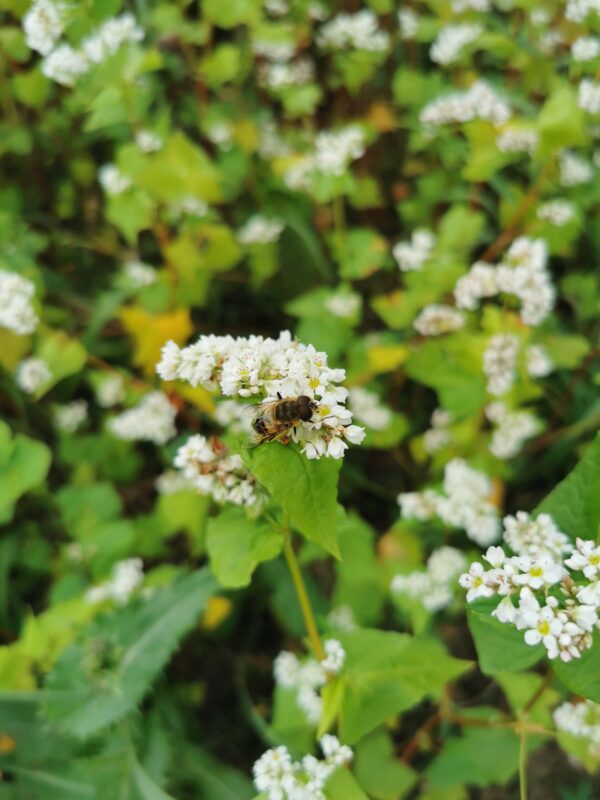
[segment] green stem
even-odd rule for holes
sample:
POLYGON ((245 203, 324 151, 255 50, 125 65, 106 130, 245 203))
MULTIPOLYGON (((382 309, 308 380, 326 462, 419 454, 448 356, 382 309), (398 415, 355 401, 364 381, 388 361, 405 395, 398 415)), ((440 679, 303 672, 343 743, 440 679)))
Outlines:
POLYGON ((323 646, 317 628, 313 611, 298 561, 291 542, 291 535, 287 534, 284 540, 283 551, 291 576, 302 614, 309 639, 313 650, 317 658, 322 661, 325 657, 323 646))
POLYGON ((333 214, 335 231, 339 246, 343 247, 346 236, 346 228, 345 215, 344 200, 342 196, 337 195, 333 199, 333 214))
POLYGON ((521 722, 519 731, 520 737, 519 760, 519 780, 520 800, 527 800, 527 774, 526 770, 527 762, 527 755, 526 738, 527 730, 524 718, 521 718, 520 722, 521 722))

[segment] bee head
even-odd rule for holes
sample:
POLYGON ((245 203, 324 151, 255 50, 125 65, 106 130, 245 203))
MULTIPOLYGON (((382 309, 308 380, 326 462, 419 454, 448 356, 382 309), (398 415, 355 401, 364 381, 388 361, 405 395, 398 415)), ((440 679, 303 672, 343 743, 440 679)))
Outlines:
POLYGON ((317 407, 317 405, 310 397, 303 395, 298 397, 297 401, 300 420, 309 421, 317 407))

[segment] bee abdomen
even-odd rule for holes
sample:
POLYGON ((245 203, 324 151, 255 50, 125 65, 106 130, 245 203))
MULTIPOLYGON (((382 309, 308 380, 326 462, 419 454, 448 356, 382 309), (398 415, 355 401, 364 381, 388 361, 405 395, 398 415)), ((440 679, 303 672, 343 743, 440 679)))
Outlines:
POLYGON ((292 401, 280 403, 275 409, 275 415, 278 420, 284 422, 291 422, 298 418, 298 413, 297 404, 292 401))

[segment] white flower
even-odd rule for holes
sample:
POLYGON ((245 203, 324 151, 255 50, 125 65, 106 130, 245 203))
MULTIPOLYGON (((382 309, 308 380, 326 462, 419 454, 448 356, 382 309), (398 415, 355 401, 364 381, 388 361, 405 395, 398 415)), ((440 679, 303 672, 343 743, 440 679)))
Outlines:
POLYGON ((538 133, 532 129, 516 127, 506 127, 498 136, 496 140, 496 145, 500 151, 514 153, 524 152, 529 154, 533 154, 537 148, 539 140, 538 133))
POLYGON ((481 298, 495 296, 498 292, 495 268, 485 262, 476 262, 470 269, 468 273, 460 278, 455 287, 454 292, 456 303, 459 308, 473 310, 477 308, 478 302, 481 298))
POLYGON ((126 13, 120 16, 108 19, 86 39, 82 43, 82 51, 90 62, 98 64, 103 62, 110 56, 118 51, 125 42, 140 42, 144 37, 144 32, 137 24, 132 14, 126 13))
POLYGON ((315 140, 315 150, 313 158, 314 169, 319 172, 336 176, 342 176, 351 162, 364 154, 365 148, 364 132, 357 125, 350 125, 333 131, 320 131, 315 140))
POLYGON ((106 164, 99 169, 98 174, 98 180, 106 192, 111 195, 117 195, 126 191, 131 187, 132 183, 131 179, 125 175, 113 164, 106 164))
POLYGON ((317 43, 319 47, 333 50, 358 49, 375 52, 385 51, 389 47, 390 38, 388 33, 378 28, 378 20, 372 10, 364 9, 354 14, 341 13, 322 26, 317 36, 317 43))
POLYGON ((332 639, 324 641, 325 658, 321 660, 321 666, 328 675, 335 675, 339 674, 345 661, 346 655, 344 648, 338 640, 332 639))
POLYGON ((563 226, 573 219, 576 212, 575 207, 571 202, 564 200, 554 200, 546 203, 539 207, 537 211, 537 218, 545 220, 557 226, 563 226))
POLYGON ((522 574, 515 576, 515 581, 518 585, 527 586, 535 590, 555 584, 562 580, 566 573, 562 565, 556 562, 548 555, 544 555, 534 559, 526 556, 519 559, 519 568, 522 574))
POLYGON ((543 377, 551 373, 554 369, 554 365, 546 350, 540 345, 531 345, 526 352, 526 363, 528 374, 533 377, 543 377))
POLYGON ((558 639, 563 629, 563 623, 557 616, 556 608, 552 605, 541 607, 530 589, 525 588, 521 593, 516 619, 517 628, 526 630, 523 638, 527 644, 533 646, 542 642, 550 659, 556 658, 559 654, 559 646, 558 639))
POLYGON ((423 443, 426 453, 432 454, 451 443, 451 436, 448 427, 450 420, 449 414, 441 409, 435 409, 431 417, 431 423, 432 427, 424 433, 423 439, 423 443))
POLYGON ((565 12, 566 19, 576 22, 583 22, 590 12, 600 16, 600 0, 568 0, 565 12))
POLYGON ((515 516, 506 516, 503 521, 504 527, 503 539, 515 553, 521 556, 528 556, 534 559, 547 555, 557 561, 562 560, 564 554, 570 552, 571 545, 567 536, 558 529, 551 516, 547 514, 539 514, 535 520, 526 512, 518 511, 515 516))
POLYGON ((0 326, 20 335, 30 334, 37 328, 38 318, 32 306, 32 299, 35 293, 35 287, 32 282, 15 273, 0 269, 0 326))
POLYGON ((242 228, 238 231, 237 236, 239 242, 244 245, 259 244, 265 244, 277 241, 285 225, 280 220, 259 215, 255 215, 248 220, 242 228))
POLYGON ((142 559, 138 558, 132 558, 118 562, 113 566, 110 580, 97 586, 90 588, 86 594, 86 599, 91 603, 101 602, 107 599, 111 599, 119 605, 125 605, 137 588, 142 584, 144 576, 142 559))
POLYGON ((547 248, 544 240, 525 237, 518 237, 507 251, 504 261, 496 268, 496 278, 499 291, 516 295, 521 303, 521 319, 527 325, 538 325, 544 320, 553 308, 555 299, 555 291, 546 268, 547 256, 547 248))
POLYGON ((572 44, 571 49, 572 55, 574 60, 579 62, 592 60, 596 58, 600 55, 600 40, 596 37, 580 37, 572 44))
POLYGON ((432 61, 442 65, 447 65, 456 62, 460 58, 463 48, 475 41, 483 31, 483 26, 477 23, 466 23, 462 24, 450 24, 444 27, 439 33, 430 50, 430 57, 432 61))
POLYGON ((600 607, 600 580, 592 582, 589 584, 578 589, 576 593, 577 600, 582 604, 586 604, 595 607, 600 607))
POLYGON ((293 653, 286 651, 281 651, 274 661, 273 670, 276 683, 286 688, 294 688, 298 683, 300 671, 300 663, 297 657, 293 653))
POLYGON ((270 89, 275 92, 286 89, 291 86, 299 86, 307 84, 313 81, 315 77, 315 70, 313 62, 309 58, 303 57, 291 62, 286 62, 264 63, 259 66, 258 75, 260 85, 270 89))
POLYGON ((126 263, 123 270, 126 277, 134 288, 141 288, 154 284, 157 278, 157 273, 153 267, 138 260, 133 260, 126 263))
POLYGON ((413 9, 405 8, 398 11, 398 22, 402 39, 406 41, 413 40, 418 32, 419 24, 419 16, 413 9))
POLYGON ((588 740, 588 750, 592 756, 597 757, 600 743, 600 704, 585 699, 574 702, 565 702, 555 709, 553 716, 557 730, 565 732, 573 736, 588 740))
POLYGON ((430 490, 421 493, 417 492, 401 493, 398 497, 398 502, 400 506, 402 517, 413 518, 423 521, 433 518, 436 514, 438 495, 430 490))
POLYGON ((135 141, 140 150, 145 153, 150 153, 161 149, 163 142, 160 136, 154 132, 148 129, 141 129, 135 133, 135 141))
POLYGON ((84 400, 75 400, 67 404, 60 406, 56 406, 54 410, 54 418, 57 428, 62 431, 69 433, 73 433, 81 426, 88 416, 88 403, 84 400))
POLYGON ((571 569, 582 572, 589 581, 600 579, 600 546, 591 540, 584 540, 578 537, 576 541, 576 547, 572 552, 571 557, 565 560, 565 564, 571 569))
POLYGON ((320 740, 320 744, 323 754, 330 763, 340 766, 350 763, 353 757, 353 752, 348 746, 342 745, 337 737, 331 734, 325 734, 320 740))
POLYGON ((125 390, 123 378, 119 373, 113 373, 103 378, 96 390, 96 399, 99 405, 103 408, 109 408, 118 404, 124 400, 125 396, 125 390))
POLYGON ((354 613, 352 609, 349 605, 343 605, 333 608, 328 615, 328 620, 331 626, 340 630, 348 632, 356 629, 357 625, 354 617, 354 613))
POLYGON ((34 357, 30 357, 20 362, 17 366, 16 373, 16 381, 18 386, 24 391, 29 394, 33 394, 40 388, 51 381, 52 374, 46 362, 40 358, 34 357))
POLYGON ((441 335, 455 331, 463 327, 465 323, 464 313, 454 307, 435 304, 431 304, 423 309, 413 323, 414 327, 421 335, 428 336, 434 336, 441 335))
POLYGON ((353 415, 362 423, 367 427, 377 431, 386 429, 392 423, 392 414, 391 410, 382 404, 378 395, 362 387, 354 387, 350 389, 348 401, 353 415))
POLYGON ((192 488, 188 480, 183 473, 173 470, 167 470, 156 478, 154 485, 157 492, 161 495, 171 495, 184 490, 192 488))
POLYGON ((441 125, 453 123, 462 123, 478 118, 488 120, 497 125, 505 123, 512 115, 509 107, 485 81, 477 81, 469 89, 441 97, 428 103, 422 110, 420 114, 420 122, 426 125, 441 125))
POLYGON ((251 424, 251 419, 247 413, 248 407, 234 400, 223 400, 215 407, 215 419, 222 427, 227 429, 233 433, 250 433, 252 429, 251 424))
POLYGON ((231 126, 225 119, 210 125, 206 132, 206 134, 210 141, 225 151, 231 150, 233 140, 232 135, 233 131, 231 126))
POLYGON ((42 62, 42 71, 45 76, 66 87, 71 87, 76 83, 77 79, 88 71, 89 67, 89 63, 85 57, 78 51, 67 44, 62 44, 52 51, 42 62))
POLYGON ((452 10, 456 14, 471 10, 481 12, 485 12, 491 10, 492 6, 491 0, 452 0, 451 6, 452 10))
POLYGON ((264 753, 253 766, 254 784, 259 792, 267 792, 268 800, 283 800, 285 796, 285 787, 292 783, 294 768, 290 754, 285 747, 280 746, 264 753))
POLYGON ((108 421, 108 430, 119 439, 128 440, 150 441, 159 445, 164 444, 175 435, 176 431, 174 423, 177 411, 163 392, 155 391, 145 395, 136 406, 123 412, 108 421))
POLYGON ((486 416, 497 425, 493 432, 489 447, 491 453, 501 460, 511 458, 518 454, 526 440, 538 432, 540 424, 536 417, 527 411, 518 411, 512 412, 508 410, 504 403, 497 401, 487 406, 485 410, 486 416))
POLYGON ((519 345, 519 340, 516 336, 509 334, 497 334, 490 339, 484 353, 483 370, 488 379, 487 389, 491 394, 498 395, 506 394, 510 389, 514 381, 519 345))
POLYGON ((187 195, 174 202, 170 206, 170 212, 175 216, 186 214, 200 217, 206 215, 208 211, 208 206, 206 202, 190 195, 187 195))
POLYGON ((53 48, 63 32, 62 7, 61 3, 55 3, 50 0, 36 0, 23 18, 22 24, 26 43, 29 48, 38 52, 42 55, 47 55, 53 48))
POLYGON ((578 107, 591 114, 597 114, 600 110, 600 84, 590 79, 586 78, 580 82, 578 90, 578 107))
POLYGON ((590 182, 594 175, 594 171, 591 165, 585 160, 578 155, 567 150, 562 150, 559 156, 559 162, 560 174, 559 181, 562 186, 567 187, 571 187, 576 186, 590 182))
POLYGON ((487 574, 482 565, 478 562, 473 562, 470 567, 468 572, 459 576, 459 582, 460 586, 468 590, 466 597, 468 604, 480 597, 492 597, 495 593, 494 589, 486 582, 487 574))
POLYGON ((422 229, 414 231, 409 242, 400 242, 395 245, 393 249, 393 255, 401 271, 411 271, 420 270, 425 262, 429 259, 431 255, 436 242, 436 236, 428 230, 422 229))
POLYGON ((503 623, 509 623, 514 624, 517 617, 517 610, 512 601, 510 596, 504 596, 498 605, 491 613, 499 621, 503 623))
POLYGON ((359 312, 362 306, 362 298, 358 293, 350 291, 338 291, 326 299, 325 304, 325 308, 336 316, 342 319, 347 319, 355 317, 359 312))

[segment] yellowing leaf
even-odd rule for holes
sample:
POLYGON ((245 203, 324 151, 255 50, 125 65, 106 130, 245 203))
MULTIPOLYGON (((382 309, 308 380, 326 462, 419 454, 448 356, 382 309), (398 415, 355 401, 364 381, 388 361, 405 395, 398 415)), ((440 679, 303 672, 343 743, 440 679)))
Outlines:
POLYGON ((210 414, 214 413, 215 404, 212 396, 209 391, 201 387, 192 387, 187 384, 182 383, 177 385, 177 393, 200 410, 210 414))
POLYGON ((0 754, 4 754, 12 752, 16 748, 16 744, 15 740, 11 738, 8 734, 0 733, 0 754))
POLYGON ((373 346, 368 349, 368 358, 369 364, 374 373, 380 373, 392 371, 405 362, 409 355, 409 348, 401 343, 397 345, 377 345, 373 346))
POLYGON ((209 598, 204 612, 201 619, 201 627, 206 630, 215 630, 229 615, 232 608, 232 602, 228 598, 220 596, 214 596, 209 598))
POLYGON ((179 309, 172 312, 154 315, 137 306, 132 306, 123 309, 120 314, 123 323, 127 331, 134 341, 134 363, 142 368, 147 375, 153 375, 156 364, 159 360, 161 347, 170 339, 179 344, 183 344, 191 334, 192 328, 188 309, 179 309))

